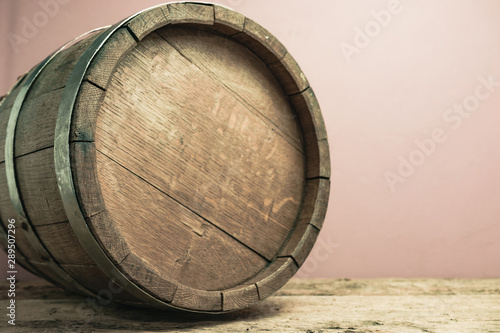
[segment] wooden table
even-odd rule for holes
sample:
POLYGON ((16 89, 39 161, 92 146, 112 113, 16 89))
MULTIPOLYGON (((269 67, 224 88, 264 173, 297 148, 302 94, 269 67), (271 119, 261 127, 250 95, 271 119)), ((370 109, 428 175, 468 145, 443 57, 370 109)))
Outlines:
POLYGON ((43 281, 17 282, 16 299, 16 327, 8 325, 6 316, 7 296, 7 283, 0 283, 0 306, 2 313, 0 332, 201 332, 340 332, 344 333, 375 332, 434 332, 461 333, 500 332, 500 279, 380 279, 372 280, 292 279, 287 285, 272 297, 250 308, 234 313, 218 315, 202 315, 178 313, 168 313, 144 309, 135 309, 111 304, 96 310, 89 307, 89 300, 66 293, 43 281))

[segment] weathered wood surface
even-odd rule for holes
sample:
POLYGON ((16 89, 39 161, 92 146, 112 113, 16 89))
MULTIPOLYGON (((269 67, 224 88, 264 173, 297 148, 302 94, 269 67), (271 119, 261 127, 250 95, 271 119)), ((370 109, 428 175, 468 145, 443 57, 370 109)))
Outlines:
MULTIPOLYGON (((18 282, 16 296, 16 327, 8 325, 6 319, 0 321, 0 331, 5 332, 205 332, 332 332, 340 333, 391 332, 479 333, 484 332, 500 332, 500 279, 416 279, 338 280, 319 279, 315 280, 292 279, 285 287, 267 300, 249 308, 232 313, 219 315, 181 314, 125 307, 112 304, 93 309, 89 300, 62 291, 44 281, 18 282)), ((0 307, 6 311, 7 283, 1 282, 0 287, 0 307)))
MULTIPOLYGON (((0 175, 0 226, 10 219, 26 215, 19 225, 16 247, 20 263, 60 286, 84 295, 95 295, 105 289, 111 278, 127 290, 114 296, 115 300, 146 303, 195 311, 227 311, 243 308, 265 298, 284 285, 302 265, 313 246, 324 221, 329 194, 330 165, 326 132, 318 102, 304 74, 283 45, 268 31, 250 19, 216 4, 170 3, 142 12, 119 28, 89 35, 55 55, 33 81, 25 97, 16 86, 0 108, 0 171, 16 177, 0 175), (92 42, 99 35, 109 37, 98 51, 92 42), (3 161, 3 146, 6 141, 15 153, 3 161), (7 190, 7 180, 18 188, 19 201, 7 190), (72 94, 77 95, 73 112, 66 104, 72 94), (65 115, 70 123, 69 133, 64 132, 65 115), (61 164, 62 156, 69 157, 71 164, 61 164), (5 141, 7 123, 12 137, 5 141), (65 147, 66 138, 70 143, 69 153, 65 147), (86 58, 95 51, 94 59, 86 58)), ((30 72, 20 84, 29 84, 34 73, 30 72)), ((0 246, 5 242, 0 227, 0 246)))

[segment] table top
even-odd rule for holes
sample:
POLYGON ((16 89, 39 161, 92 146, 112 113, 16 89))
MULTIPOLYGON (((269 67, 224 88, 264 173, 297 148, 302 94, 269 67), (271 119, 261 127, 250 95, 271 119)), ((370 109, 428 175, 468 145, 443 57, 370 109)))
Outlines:
POLYGON ((0 282, 0 307, 4 313, 0 326, 0 332, 206 332, 332 332, 341 333, 431 332, 462 333, 500 332, 500 279, 372 279, 368 280, 332 279, 292 279, 288 284, 268 299, 249 308, 237 312, 217 315, 164 312, 154 310, 133 308, 110 304, 103 306, 93 300, 69 294, 43 281, 16 282, 16 312, 15 327, 7 323, 8 282, 0 282))

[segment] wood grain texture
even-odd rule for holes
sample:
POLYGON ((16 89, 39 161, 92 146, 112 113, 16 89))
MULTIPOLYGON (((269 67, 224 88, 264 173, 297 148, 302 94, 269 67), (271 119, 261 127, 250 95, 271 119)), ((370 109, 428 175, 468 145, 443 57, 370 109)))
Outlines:
POLYGON ((172 301, 172 305, 182 308, 200 311, 208 311, 213 312, 222 311, 222 296, 221 292, 217 291, 209 291, 199 290, 187 287, 183 285, 179 285, 172 301))
POLYGON ((71 127, 70 141, 85 141, 92 142, 94 141, 95 127, 95 121, 97 114, 105 95, 105 91, 102 89, 88 82, 83 82, 80 88, 73 112, 73 117, 71 127))
MULTIPOLYGON (((7 184, 5 169, 5 163, 0 163, 0 219, 4 226, 7 226, 8 220, 13 218, 17 218, 17 215, 12 205, 8 189, 7 184)), ((16 226, 19 233, 16 236, 16 248, 28 259, 36 259, 36 261, 40 260, 40 256, 30 244, 22 232, 22 227, 26 228, 27 226, 21 224, 16 222, 16 226)))
POLYGON ((251 53, 247 46, 236 43, 229 38, 216 35, 210 32, 182 27, 170 27, 157 32, 163 38, 194 65, 215 81, 219 82, 237 99, 271 128, 272 128, 299 151, 303 151, 300 128, 297 119, 297 115, 283 92, 280 84, 262 61, 251 53))
MULTIPOLYGON (((0 204, 2 208, 0 211, 0 220, 5 228, 8 224, 8 220, 16 218, 16 214, 12 206, 9 195, 6 181, 4 163, 0 163, 0 204)), ((22 264, 26 263, 28 258, 39 258, 39 256, 20 231, 21 227, 20 223, 16 223, 16 228, 19 228, 17 232, 20 235, 16 235, 16 249, 21 253, 19 261, 22 264)))
POLYGON ((318 236, 324 220, 328 203, 330 183, 329 179, 318 178, 307 180, 306 191, 300 216, 297 224, 285 246, 280 252, 280 257, 291 257, 299 267, 304 263, 308 255, 311 251, 318 236))
POLYGON ((24 267, 30 270, 30 267, 34 267, 33 272, 40 276, 57 285, 73 292, 78 293, 78 290, 67 284, 58 274, 54 272, 53 268, 48 265, 49 257, 46 251, 40 251, 38 247, 31 243, 27 236, 28 232, 33 233, 33 231, 29 225, 22 223, 18 220, 17 215, 12 207, 7 189, 5 177, 4 163, 0 163, 0 204, 2 208, 0 210, 0 222, 6 226, 8 219, 16 218, 16 263, 20 264, 24 267))
POLYGON ((74 142, 70 144, 71 154, 71 161, 73 180, 75 183, 75 190, 77 197, 83 216, 87 218, 102 212, 105 211, 105 206, 100 189, 97 169, 95 144, 92 142, 74 142))
POLYGON ((166 302, 171 302, 178 288, 176 283, 164 278, 163 275, 155 270, 142 258, 131 252, 120 264, 122 270, 130 280, 142 287, 145 290, 157 298, 166 302))
MULTIPOLYGON (((174 283, 182 283, 194 288, 214 290, 229 288, 242 282, 246 278, 255 274, 267 264, 265 260, 245 246, 213 226, 137 176, 129 172, 112 160, 98 152, 98 168, 101 186, 109 220, 100 221, 98 225, 91 221, 93 229, 104 227, 100 224, 114 224, 117 230, 117 235, 104 244, 106 248, 111 248, 109 241, 123 240, 134 254, 143 260, 144 268, 157 271, 159 276, 174 283), (125 211, 122 207, 129 207, 125 211)), ((121 265, 119 257, 113 259, 121 265)))
POLYGON ((259 293, 256 284, 250 284, 252 285, 243 286, 236 289, 231 290, 227 290, 223 292, 223 311, 230 311, 245 308, 259 301, 259 293))
POLYGON ((495 295, 500 295, 500 278, 472 279, 460 279, 448 278, 444 279, 434 278, 390 278, 368 279, 301 279, 294 278, 282 289, 275 294, 279 296, 294 296, 298 295, 319 296, 323 295, 338 296, 428 296, 475 295, 480 296, 495 295))
POLYGON ((34 258, 34 260, 29 263, 35 267, 38 271, 42 273, 45 279, 56 286, 62 289, 67 290, 72 293, 79 295, 84 295, 76 289, 70 286, 62 279, 60 274, 54 270, 50 263, 49 263, 43 258, 34 258))
POLYGON ((330 178, 330 161, 329 148, 326 129, 319 105, 312 89, 310 87, 301 93, 291 96, 290 99, 294 106, 301 124, 308 163, 307 170, 307 178, 315 178, 319 177, 326 178, 330 178))
POLYGON ((276 134, 272 127, 244 105, 227 89, 195 66, 161 38, 149 35, 119 65, 107 93, 97 121, 96 145, 98 150, 173 198, 181 204, 231 235, 268 259, 272 258, 286 238, 298 212, 302 196, 304 177, 303 156, 282 137, 276 134), (140 81, 147 79, 148 89, 140 88, 140 81), (198 92, 197 86, 204 86, 203 93, 198 92), (128 133, 118 137, 113 133, 128 133))
MULTIPOLYGON (((63 51, 51 61, 34 82, 22 106, 16 129, 15 144, 15 155, 19 157, 14 160, 16 169, 18 189, 27 215, 35 217, 27 223, 22 222, 17 237, 17 246, 30 262, 34 266, 52 281, 75 292, 81 292, 76 282, 73 286, 72 280, 58 265, 39 237, 32 225, 39 226, 51 224, 66 220, 58 192, 53 163, 53 153, 52 144, 58 105, 65 82, 59 82, 55 85, 53 79, 58 80, 68 76, 80 55, 95 36, 91 36, 88 40, 81 41, 63 51)), ((75 251, 75 256, 80 258, 81 252, 75 251)), ((54 246, 53 238, 47 241, 54 246)), ((10 99, 14 100, 17 96, 13 95, 10 99)), ((64 235, 62 239, 72 235, 64 235)))
MULTIPOLYGON (((77 277, 67 273, 60 267, 57 255, 65 251, 64 246, 68 245, 64 238, 76 240, 71 228, 66 228, 65 232, 69 233, 62 237, 58 242, 54 243, 54 239, 41 238, 36 231, 37 226, 53 225, 55 222, 66 221, 65 215, 57 185, 54 168, 53 147, 15 158, 15 165, 18 176, 17 181, 20 196, 23 204, 27 222, 23 221, 22 226, 17 235, 19 243, 30 243, 37 255, 27 258, 31 263, 57 283, 67 289, 82 294, 91 294, 91 292, 77 282, 77 277), (45 244, 46 239, 56 253, 50 253, 45 244), (41 263, 43 271, 38 267, 37 263, 41 263)), ((77 247, 73 252, 75 259, 81 259, 86 253, 77 247)), ((21 252, 25 253, 21 247, 21 252)))
POLYGON ((52 147, 54 143, 54 139, 55 125, 57 117, 59 105, 62 95, 64 89, 61 88, 33 98, 25 102, 19 116, 15 133, 14 148, 15 156, 22 156, 40 150, 52 147))
MULTIPOLYGON (((265 301, 243 310, 215 316, 185 313, 173 313, 114 305, 98 306, 84 298, 68 294, 41 281, 18 282, 16 295, 17 317, 15 329, 8 325, 6 321, 0 322, 2 332, 34 333, 43 332, 161 332, 167 331, 184 332, 288 332, 359 333, 377 332, 398 333, 404 332, 417 333, 431 332, 442 333, 487 333, 499 331, 500 296, 499 279, 462 280, 458 279, 405 279, 339 280, 327 279, 315 280, 293 279, 277 293, 265 301)), ((7 282, 1 282, 0 287, 0 306, 6 306, 7 282)))
POLYGON ((36 226, 34 228, 39 238, 43 240, 44 245, 49 253, 56 258, 59 264, 96 265, 93 261, 79 244, 79 242, 70 226, 68 222, 63 222, 54 224, 36 226))
POLYGON ((31 224, 35 226, 67 221, 66 215, 64 209, 58 187, 56 177, 54 166, 54 152, 53 148, 48 148, 15 159, 15 166, 18 177, 17 181, 20 194, 24 204, 24 208, 26 213, 29 217, 31 224))
MULTIPOLYGON (((87 225, 112 263, 141 288, 152 295, 183 309, 212 312, 230 311, 248 306, 271 295, 292 277, 312 249, 325 215, 328 198, 330 170, 326 132, 317 101, 302 71, 280 42, 265 29, 250 19, 217 5, 194 3, 174 3, 160 6, 138 15, 112 35, 89 66, 76 100, 70 134, 71 166, 77 199, 87 225)), ((53 140, 58 108, 67 79, 82 54, 96 37, 98 33, 74 44, 56 56, 36 80, 21 110, 15 139, 16 169, 21 196, 33 229, 25 224, 31 244, 23 245, 29 261, 57 283, 71 289, 71 277, 95 293, 105 292, 109 280, 83 249, 66 218, 55 176, 53 140)), ((0 132, 6 125, 14 97, 8 95, 0 110, 0 132)), ((138 301, 125 291, 114 297, 122 303, 139 305, 138 301)), ((0 204, 8 202, 8 193, 0 188, 0 204)), ((1 208, 0 216, 10 210, 1 208)))
POLYGON ((111 220, 107 210, 103 211, 85 219, 87 224, 91 229, 97 240, 108 257, 117 264, 121 263, 131 251, 128 245, 120 233, 117 227, 114 223, 110 223, 111 220))
POLYGON ((319 234, 319 230, 314 226, 310 224, 299 224, 292 234, 290 239, 283 250, 279 252, 281 257, 289 257, 293 258, 294 262, 300 267, 305 261, 312 249, 319 234))
POLYGON ((280 81, 286 93, 290 95, 296 94, 300 93, 304 91, 309 87, 309 83, 306 77, 293 57, 288 53, 279 61, 273 63, 269 65, 269 67, 280 81))
MULTIPOLYGON (((52 61, 50 61, 34 82, 23 104, 19 117, 16 129, 15 146, 15 152, 16 156, 23 155, 34 151, 52 146, 53 142, 56 118, 60 99, 62 95, 62 90, 70 74, 80 57, 87 48, 100 33, 96 33, 81 41, 80 41, 57 54, 52 61)), ((0 107, 0 133, 4 134, 0 136, 0 162, 4 160, 5 136, 7 124, 11 108, 17 96, 18 91, 22 85, 23 80, 20 85, 13 90, 6 98, 0 107)))
POLYGON ((108 40, 98 53, 88 69, 84 80, 88 81, 104 89, 106 89, 112 73, 122 56, 136 45, 136 42, 127 28, 121 28, 116 31, 108 40))
POLYGON ((322 228, 328 205, 330 190, 330 180, 321 178, 311 179, 307 180, 307 187, 306 196, 304 199, 304 205, 300 217, 299 223, 304 223, 306 222, 315 226, 319 231, 322 228))
POLYGON ((214 25, 214 10, 212 4, 190 3, 172 3, 167 5, 168 11, 168 17, 169 21, 173 24, 186 24, 209 25, 214 25))
POLYGON ((137 40, 142 40, 145 36, 154 31, 164 26, 170 22, 169 14, 168 5, 161 5, 134 18, 126 25, 131 31, 137 40))
MULTIPOLYGON (((2 226, 0 226, 0 233, 2 233, 0 240, 2 242, 2 246, 6 251, 7 247, 7 235, 2 232, 4 232, 3 227, 8 225, 9 219, 15 218, 15 213, 11 203, 8 191, 5 173, 5 165, 3 161, 0 165, 0 222, 2 226)), ((28 258, 35 253, 34 249, 28 244, 21 244, 21 247, 17 246, 16 262, 34 274, 44 278, 44 275, 33 266, 29 262, 28 258)), ((21 225, 17 224, 16 228, 21 228, 21 225)))
POLYGON ((218 5, 214 5, 214 24, 213 29, 225 35, 233 35, 239 32, 243 31, 245 24, 245 17, 241 14, 218 5))
POLYGON ((268 297, 290 280, 297 271, 298 268, 293 259, 289 258, 278 257, 270 264, 268 268, 246 282, 248 284, 256 283, 260 299, 262 300, 268 297))
POLYGON ((266 29, 261 26, 254 21, 245 17, 244 28, 242 32, 234 35, 232 37, 248 47, 251 50, 267 65, 279 62, 284 58, 287 53, 286 49, 281 42, 266 29))
POLYGON ((80 41, 57 54, 52 61, 49 62, 45 68, 40 74, 33 84, 26 98, 26 100, 40 96, 44 94, 64 87, 75 65, 91 43, 100 35, 100 31, 80 41))

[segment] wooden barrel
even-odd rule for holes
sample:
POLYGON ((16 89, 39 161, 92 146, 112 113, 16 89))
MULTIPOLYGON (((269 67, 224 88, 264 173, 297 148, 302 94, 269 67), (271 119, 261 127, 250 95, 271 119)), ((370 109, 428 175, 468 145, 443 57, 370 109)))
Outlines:
POLYGON ((22 77, 0 106, 0 207, 3 247, 7 246, 6 231, 10 224, 16 225, 16 261, 32 272, 70 291, 97 297, 103 303, 110 301, 134 305, 215 313, 241 309, 267 297, 286 283, 304 262, 321 229, 328 201, 330 170, 327 136, 317 100, 302 71, 280 42, 256 22, 221 6, 197 3, 172 3, 151 8, 108 28, 97 31, 60 50, 22 77))

